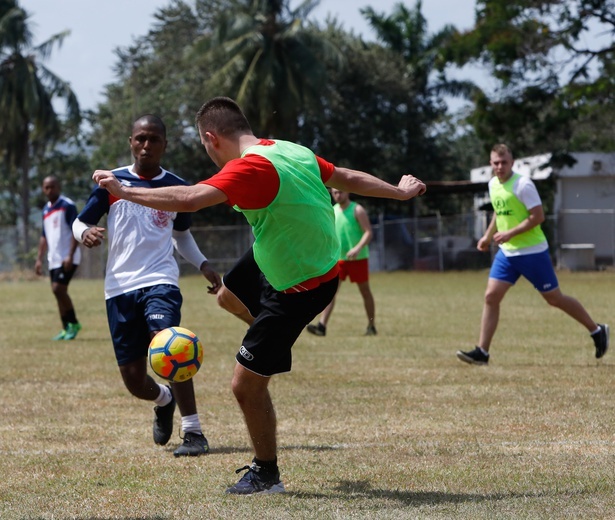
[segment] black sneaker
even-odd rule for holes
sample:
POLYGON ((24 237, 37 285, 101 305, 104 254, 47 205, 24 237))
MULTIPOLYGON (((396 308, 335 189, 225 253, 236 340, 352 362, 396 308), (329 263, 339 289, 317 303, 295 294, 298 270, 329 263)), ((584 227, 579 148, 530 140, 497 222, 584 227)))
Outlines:
POLYGON ((483 365, 487 365, 489 361, 489 354, 485 354, 478 346, 474 350, 467 352, 461 351, 457 351, 456 354, 457 358, 462 361, 470 364, 483 365))
POLYGON ((325 336, 326 334, 326 327, 320 323, 316 324, 318 325, 313 325, 311 324, 307 325, 307 328, 308 332, 317 336, 325 336))
POLYGON ((175 399, 172 395, 172 400, 165 406, 154 406, 155 417, 153 423, 153 438, 155 443, 159 445, 166 445, 172 435, 173 427, 173 417, 176 405, 175 399))
POLYGON ((246 470, 248 470, 237 483, 226 490, 226 493, 244 495, 249 495, 259 493, 285 493, 284 486, 279 477, 279 470, 274 474, 266 472, 254 462, 249 466, 245 466, 237 470, 236 473, 246 470))
POLYGON ((175 457, 186 456, 197 456, 209 453, 208 441, 202 433, 190 432, 185 432, 183 439, 183 443, 173 453, 175 457))
POLYGON ((595 357, 599 359, 604 356, 608 349, 609 345, 609 326, 606 324, 598 324, 601 330, 592 335, 592 338, 594 342, 596 351, 595 352, 595 357))
POLYGON ((377 335, 377 331, 374 325, 369 325, 366 329, 365 336, 373 336, 377 335))

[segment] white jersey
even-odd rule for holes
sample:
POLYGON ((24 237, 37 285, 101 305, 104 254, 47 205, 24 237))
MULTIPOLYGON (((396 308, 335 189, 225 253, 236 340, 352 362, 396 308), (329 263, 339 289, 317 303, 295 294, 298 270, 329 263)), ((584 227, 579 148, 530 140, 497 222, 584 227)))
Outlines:
MULTIPOLYGON (((43 221, 42 236, 46 239, 47 245, 47 257, 49 270, 60 268, 64 259, 68 256, 71 248, 73 238, 72 225, 77 215, 77 210, 74 202, 61 194, 55 203, 47 202, 43 209, 43 221)), ((81 251, 78 246, 73 256, 73 264, 79 265, 81 257, 81 251)))
MULTIPOLYGON (((84 209, 78 216, 79 220, 91 226, 96 225, 104 214, 108 214, 107 223, 108 254, 105 279, 105 298, 108 299, 141 288, 162 284, 179 285, 179 269, 173 254, 172 230, 183 231, 189 229, 191 222, 191 214, 156 210, 131 202, 113 197, 106 189, 96 187, 92 193, 84 209)), ((141 178, 133 170, 133 166, 127 166, 113 171, 118 180, 126 186, 154 188, 166 186, 187 185, 185 181, 172 173, 162 169, 160 175, 152 179, 141 178)))

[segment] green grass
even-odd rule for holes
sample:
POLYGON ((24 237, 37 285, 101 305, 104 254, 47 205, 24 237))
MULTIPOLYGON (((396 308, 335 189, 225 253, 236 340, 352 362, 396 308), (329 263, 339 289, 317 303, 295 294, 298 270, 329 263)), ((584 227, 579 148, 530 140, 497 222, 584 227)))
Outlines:
MULTIPOLYGON (((294 348, 293 372, 273 378, 271 389, 278 416, 279 459, 286 495, 238 497, 224 495, 224 489, 238 479, 233 470, 250 462, 252 454, 242 417, 230 391, 230 379, 245 325, 215 306, 215 299, 205 293, 205 281, 195 277, 182 278, 184 326, 198 333, 205 347, 205 364, 195 379, 200 417, 212 449, 208 457, 174 459, 172 452, 181 441, 175 432, 168 447, 155 446, 151 439, 152 405, 131 397, 123 387, 109 343, 101 281, 76 280, 69 286, 84 328, 73 342, 49 342, 60 326, 56 308, 47 281, 0 282, 3 323, 0 333, 0 470, 0 519, 231 519, 253 517, 281 519, 540 518, 606 518, 615 510, 615 400, 612 393, 615 350, 597 362, 586 330, 559 311, 547 306, 526 282, 520 282, 504 302, 489 367, 470 367, 455 360, 456 349, 471 349, 476 341, 487 272, 379 273, 371 277, 376 302, 378 337, 362 337, 366 323, 359 293, 355 286, 344 283, 325 339, 303 334, 294 348)), ((615 295, 615 273, 594 273, 558 273, 563 291, 580 299, 597 321, 612 321, 615 295)))

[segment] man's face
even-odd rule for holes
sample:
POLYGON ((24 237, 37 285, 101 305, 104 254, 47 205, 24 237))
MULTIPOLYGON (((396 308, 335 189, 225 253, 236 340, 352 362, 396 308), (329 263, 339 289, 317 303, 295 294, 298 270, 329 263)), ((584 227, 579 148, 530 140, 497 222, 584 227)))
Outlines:
POLYGON ((142 123, 137 123, 134 127, 129 140, 132 154, 135 160, 135 164, 139 167, 147 169, 160 166, 161 159, 166 149, 167 141, 160 127, 154 124, 142 123))
POLYGON ((349 193, 335 189, 332 189, 331 192, 333 198, 336 203, 342 204, 346 203, 349 199, 349 193))
POLYGON ((46 178, 43 182, 42 188, 43 192, 48 200, 53 203, 58 199, 61 191, 59 183, 56 179, 52 179, 46 178))
POLYGON ((512 173, 513 160, 510 154, 511 153, 499 154, 495 152, 491 152, 490 159, 490 164, 493 170, 493 173, 501 180, 505 180, 509 178, 512 173))

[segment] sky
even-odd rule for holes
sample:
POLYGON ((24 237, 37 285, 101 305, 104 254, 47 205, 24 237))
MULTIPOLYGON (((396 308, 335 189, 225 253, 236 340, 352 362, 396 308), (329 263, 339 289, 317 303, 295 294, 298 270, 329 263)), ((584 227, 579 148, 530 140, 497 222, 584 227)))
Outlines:
MULTIPOLYGON (((114 49, 127 47, 138 37, 146 34, 154 22, 153 14, 170 3, 170 0, 20 0, 20 5, 31 15, 30 20, 35 45, 44 41, 53 35, 68 29, 72 33, 65 39, 61 48, 56 47, 45 64, 51 71, 70 84, 77 97, 82 109, 93 109, 104 100, 102 93, 104 86, 116 80, 112 69, 117 60, 114 49)), ((352 31, 369 39, 374 36, 358 10, 369 5, 378 13, 389 14, 400 0, 321 0, 320 4, 312 13, 313 18, 323 23, 327 16, 336 17, 346 31, 352 31)), ((471 28, 474 20, 474 0, 423 0, 422 12, 428 22, 428 31, 433 34, 448 24, 454 25, 459 29, 471 28)), ((414 7, 416 0, 402 1, 409 7, 414 7)), ((293 7, 299 3, 291 0, 293 7)))

